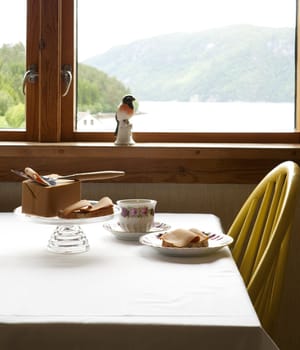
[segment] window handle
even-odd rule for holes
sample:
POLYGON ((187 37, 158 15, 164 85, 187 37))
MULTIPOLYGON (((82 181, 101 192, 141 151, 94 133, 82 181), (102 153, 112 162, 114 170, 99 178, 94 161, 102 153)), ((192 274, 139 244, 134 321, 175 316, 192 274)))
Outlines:
POLYGON ((31 83, 35 83, 37 81, 38 77, 37 66, 36 64, 31 64, 33 65, 30 65, 28 70, 25 73, 23 79, 23 93, 25 96, 26 92, 26 84, 27 82, 31 83))
POLYGON ((70 65, 66 64, 62 66, 61 75, 62 73, 62 78, 64 82, 66 87, 64 92, 62 95, 62 97, 65 97, 68 93, 72 83, 72 70, 70 65))

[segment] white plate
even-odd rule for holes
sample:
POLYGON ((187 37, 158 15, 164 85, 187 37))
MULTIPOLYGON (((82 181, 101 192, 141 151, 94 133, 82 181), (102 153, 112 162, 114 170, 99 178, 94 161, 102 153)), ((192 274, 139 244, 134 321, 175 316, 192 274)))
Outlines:
MULTIPOLYGON (((100 222, 107 221, 113 219, 116 214, 119 214, 120 210, 118 207, 114 205, 114 213, 109 215, 87 218, 80 218, 76 219, 72 218, 68 219, 64 218, 61 218, 57 216, 53 217, 44 217, 22 213, 22 207, 17 207, 14 211, 14 213, 23 219, 38 223, 53 225, 79 225, 100 222)), ((93 204, 97 202, 95 201, 89 201, 93 204)))
MULTIPOLYGON (((110 223, 104 223, 103 226, 104 228, 116 236, 116 238, 123 240, 138 240, 141 236, 145 235, 145 232, 127 232, 123 230, 120 226, 118 222, 112 222, 110 223)), ((156 233, 169 230, 170 229, 170 225, 164 224, 166 223, 155 222, 152 227, 149 233, 156 233)))
POLYGON ((224 247, 229 245, 233 242, 233 238, 227 235, 221 234, 209 234, 208 247, 190 248, 162 247, 162 241, 159 237, 161 235, 157 233, 152 233, 144 235, 140 238, 140 243, 147 246, 153 248, 160 253, 167 255, 176 256, 202 256, 211 254, 224 247))

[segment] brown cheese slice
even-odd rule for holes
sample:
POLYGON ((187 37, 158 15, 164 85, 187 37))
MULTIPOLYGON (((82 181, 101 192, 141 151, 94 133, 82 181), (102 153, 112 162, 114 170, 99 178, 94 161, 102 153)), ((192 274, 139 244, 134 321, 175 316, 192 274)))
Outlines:
POLYGON ((61 217, 67 217, 73 212, 78 210, 82 210, 86 209, 87 210, 92 207, 91 203, 89 201, 85 200, 81 200, 74 203, 67 207, 62 211, 59 213, 61 217))
POLYGON ((200 238, 198 234, 190 230, 182 229, 177 229, 172 231, 171 231, 162 235, 161 238, 166 243, 175 247, 181 248, 186 246, 191 242, 194 240, 199 240, 200 238))
POLYGON ((58 215, 63 218, 85 218, 90 217, 103 216, 113 214, 113 204, 112 200, 108 197, 103 197, 93 206, 89 201, 85 200, 81 200, 69 206, 62 211, 60 211, 58 215))
POLYGON ((111 207, 113 207, 113 203, 111 199, 110 198, 106 196, 106 197, 101 198, 96 204, 89 209, 90 212, 95 211, 106 208, 111 207))
POLYGON ((200 230, 195 228, 192 228, 189 230, 195 233, 200 236, 200 240, 207 240, 209 237, 200 230))

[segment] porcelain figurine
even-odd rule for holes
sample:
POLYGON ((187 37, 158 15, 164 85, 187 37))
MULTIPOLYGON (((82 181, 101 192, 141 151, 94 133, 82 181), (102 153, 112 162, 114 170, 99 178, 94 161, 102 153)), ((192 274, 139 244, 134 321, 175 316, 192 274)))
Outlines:
POLYGON ((116 138, 115 145, 133 145, 135 142, 132 135, 132 125, 129 120, 134 114, 134 107, 133 102, 136 99, 131 95, 126 95, 122 100, 122 101, 118 107, 117 111, 115 115, 117 126, 115 132, 116 138))

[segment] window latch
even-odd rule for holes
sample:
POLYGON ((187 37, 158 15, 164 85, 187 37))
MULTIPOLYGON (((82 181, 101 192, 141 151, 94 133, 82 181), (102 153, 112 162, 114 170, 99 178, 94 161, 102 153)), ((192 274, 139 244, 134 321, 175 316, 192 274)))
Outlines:
POLYGON ((65 97, 68 93, 72 83, 72 69, 70 65, 66 64, 62 66, 61 75, 62 73, 62 78, 64 82, 66 87, 64 93, 63 91, 62 97, 65 97))
POLYGON ((22 88, 24 96, 26 93, 26 84, 27 82, 31 83, 35 83, 37 81, 38 77, 37 66, 36 64, 31 64, 33 65, 30 65, 28 70, 25 73, 23 79, 23 88, 22 88))

